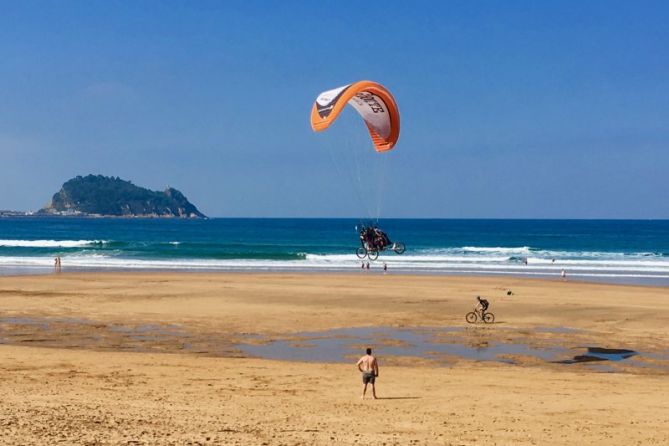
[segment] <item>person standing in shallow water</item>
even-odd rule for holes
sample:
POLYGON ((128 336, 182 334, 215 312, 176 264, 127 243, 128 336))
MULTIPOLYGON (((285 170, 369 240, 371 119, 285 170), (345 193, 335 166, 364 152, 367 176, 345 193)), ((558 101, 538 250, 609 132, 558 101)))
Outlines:
POLYGON ((367 389, 367 387, 371 382, 372 390, 373 399, 377 399, 375 388, 375 378, 379 375, 377 359, 372 354, 372 349, 367 347, 365 356, 361 357, 357 363, 357 367, 362 374, 363 387, 361 399, 364 399, 367 389))

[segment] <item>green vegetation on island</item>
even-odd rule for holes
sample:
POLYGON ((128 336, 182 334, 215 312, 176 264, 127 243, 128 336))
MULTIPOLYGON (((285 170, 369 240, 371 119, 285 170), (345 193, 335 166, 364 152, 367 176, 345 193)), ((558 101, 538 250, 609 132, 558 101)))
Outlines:
POLYGON ((60 191, 54 194, 49 204, 38 212, 43 215, 69 215, 92 216, 138 217, 206 218, 181 192, 173 188, 168 188, 164 191, 154 191, 137 186, 118 177, 108 177, 100 175, 78 176, 64 183, 60 191))

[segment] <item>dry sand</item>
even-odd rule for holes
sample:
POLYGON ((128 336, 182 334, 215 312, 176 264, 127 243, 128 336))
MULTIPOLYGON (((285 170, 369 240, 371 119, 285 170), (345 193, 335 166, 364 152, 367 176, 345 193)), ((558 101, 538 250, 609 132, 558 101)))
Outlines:
POLYGON ((669 445, 669 361, 669 289, 505 278, 398 276, 363 272, 354 275, 264 274, 90 273, 0 278, 0 430, 0 444, 368 444, 521 445, 528 444, 669 445), (612 374, 587 364, 557 364, 531 357, 512 357, 514 364, 479 362, 450 356, 438 363, 424 358, 380 358, 379 400, 359 400, 360 377, 352 363, 306 363, 245 358, 235 344, 253 334, 263 339, 289 338, 296 332, 361 326, 426 327, 465 327, 452 335, 455 342, 471 345, 520 342, 537 346, 629 348, 643 352, 639 367, 620 363, 612 374), (463 315, 472 308, 477 293, 490 299, 498 323, 466 327, 463 315))

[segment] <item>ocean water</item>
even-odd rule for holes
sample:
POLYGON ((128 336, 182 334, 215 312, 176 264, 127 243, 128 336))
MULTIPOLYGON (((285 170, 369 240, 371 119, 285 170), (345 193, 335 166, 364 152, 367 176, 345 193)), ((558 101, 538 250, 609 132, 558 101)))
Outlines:
MULTIPOLYGON (((354 253, 359 244, 356 227, 362 221, 350 219, 220 219, 200 220, 52 218, 0 218, 0 274, 45 273, 53 271, 54 257, 61 256, 64 270, 134 270, 269 271, 352 271, 360 269, 361 261, 354 253)), ((408 248, 403 255, 385 251, 370 267, 378 271, 385 262, 390 272, 469 275, 474 274, 543 277, 557 278, 564 268, 568 279, 661 285, 669 285, 669 221, 539 220, 479 220, 387 219, 378 223, 394 241, 402 241, 408 248)))

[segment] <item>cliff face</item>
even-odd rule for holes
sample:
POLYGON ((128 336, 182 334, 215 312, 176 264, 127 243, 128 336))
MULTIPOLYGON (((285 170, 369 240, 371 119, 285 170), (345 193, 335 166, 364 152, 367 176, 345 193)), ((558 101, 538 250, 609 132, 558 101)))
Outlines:
POLYGON ((169 217, 192 218, 206 218, 182 193, 175 189, 169 188, 162 192, 148 190, 116 177, 107 177, 100 175, 89 175, 84 177, 78 176, 64 183, 60 191, 53 195, 50 203, 40 211, 41 214, 64 215, 121 216, 128 217, 169 217))

